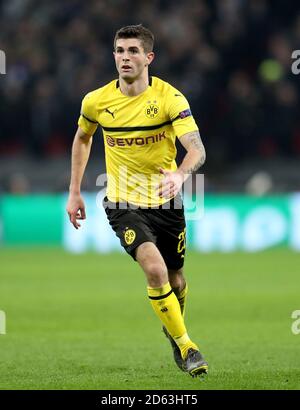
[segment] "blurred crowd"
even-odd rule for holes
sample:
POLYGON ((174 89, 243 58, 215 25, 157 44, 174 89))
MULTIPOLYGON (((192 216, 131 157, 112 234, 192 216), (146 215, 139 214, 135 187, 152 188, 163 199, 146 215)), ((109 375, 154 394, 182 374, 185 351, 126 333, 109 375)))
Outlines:
POLYGON ((23 152, 34 156, 45 157, 69 153, 77 122, 82 98, 88 92, 117 77, 112 54, 114 33, 117 29, 125 25, 142 23, 154 32, 156 58, 151 67, 151 73, 171 83, 183 92, 189 100, 206 146, 210 164, 222 167, 226 164, 253 157, 269 157, 276 156, 295 157, 300 155, 300 127, 299 104, 300 75, 294 75, 291 70, 293 50, 300 49, 300 24, 299 1, 235 0, 188 0, 184 2, 175 2, 171 0, 113 0, 109 1, 95 0, 84 1, 80 0, 11 0, 0 2, 0 50, 5 51, 7 60, 6 75, 0 75, 0 155, 7 155, 23 152))

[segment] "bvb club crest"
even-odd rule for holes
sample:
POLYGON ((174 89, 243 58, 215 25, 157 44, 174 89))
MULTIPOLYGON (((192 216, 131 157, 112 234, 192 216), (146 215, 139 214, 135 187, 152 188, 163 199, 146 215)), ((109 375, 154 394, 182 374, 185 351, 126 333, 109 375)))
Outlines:
POLYGON ((124 238, 127 245, 129 245, 133 243, 136 237, 136 235, 135 231, 131 229, 127 229, 124 233, 124 238))
POLYGON ((149 118, 155 118, 158 114, 159 110, 159 106, 156 103, 156 101, 150 102, 152 101, 148 101, 148 103, 145 109, 145 115, 149 118))

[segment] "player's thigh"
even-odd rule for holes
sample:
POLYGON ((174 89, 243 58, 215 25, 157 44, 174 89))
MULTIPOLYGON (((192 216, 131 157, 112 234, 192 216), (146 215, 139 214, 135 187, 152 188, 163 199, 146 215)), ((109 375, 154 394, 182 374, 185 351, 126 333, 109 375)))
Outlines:
POLYGON ((135 258, 142 268, 147 272, 156 271, 156 270, 166 274, 167 272, 167 268, 165 264, 164 260, 161 254, 156 245, 152 242, 144 242, 136 248, 135 258))
POLYGON ((163 259, 158 249, 154 243, 150 242, 144 242, 136 248, 136 253, 135 257, 137 261, 140 265, 144 272, 146 276, 147 282, 150 287, 156 288, 160 288, 168 282, 168 277, 167 268, 163 259))

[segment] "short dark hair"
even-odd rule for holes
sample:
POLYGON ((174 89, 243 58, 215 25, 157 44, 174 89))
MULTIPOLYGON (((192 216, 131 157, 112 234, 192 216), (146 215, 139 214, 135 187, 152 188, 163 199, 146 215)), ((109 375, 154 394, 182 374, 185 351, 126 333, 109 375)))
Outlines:
POLYGON ((114 40, 114 49, 116 46, 116 41, 119 39, 136 38, 140 40, 144 50, 146 53, 151 52, 153 51, 154 41, 154 36, 152 32, 141 24, 137 25, 132 25, 123 27, 117 31, 114 40))

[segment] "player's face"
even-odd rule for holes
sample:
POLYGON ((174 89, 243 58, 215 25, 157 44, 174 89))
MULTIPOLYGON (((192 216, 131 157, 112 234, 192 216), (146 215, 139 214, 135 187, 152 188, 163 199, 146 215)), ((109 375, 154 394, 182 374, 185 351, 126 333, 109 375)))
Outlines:
POLYGON ((118 39, 116 42, 116 46, 114 54, 116 66, 120 77, 127 81, 132 82, 139 78, 150 63, 153 59, 154 55, 152 52, 146 54, 143 48, 139 39, 131 38, 133 39, 118 39))

